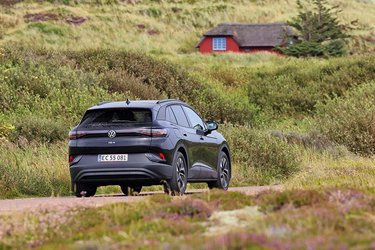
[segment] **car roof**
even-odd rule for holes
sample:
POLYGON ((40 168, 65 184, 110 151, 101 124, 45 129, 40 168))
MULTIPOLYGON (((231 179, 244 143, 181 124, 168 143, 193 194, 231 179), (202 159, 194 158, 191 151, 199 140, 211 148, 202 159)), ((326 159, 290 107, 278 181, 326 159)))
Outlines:
POLYGON ((163 100, 137 100, 117 101, 107 101, 101 102, 94 106, 88 109, 89 110, 103 109, 120 108, 154 108, 158 106, 160 107, 161 106, 165 104, 173 103, 177 103, 182 104, 183 102, 178 100, 172 99, 165 99, 163 100))

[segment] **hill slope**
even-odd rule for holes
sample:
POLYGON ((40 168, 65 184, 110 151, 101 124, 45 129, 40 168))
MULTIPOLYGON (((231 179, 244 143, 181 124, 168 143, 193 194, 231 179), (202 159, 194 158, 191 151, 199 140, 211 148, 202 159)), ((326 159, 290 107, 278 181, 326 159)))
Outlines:
MULTIPOLYGON (((19 42, 54 48, 72 49, 93 48, 115 48, 140 50, 157 54, 184 53, 195 51, 194 47, 204 32, 221 22, 285 22, 296 14, 296 0, 248 0, 244 1, 236 0, 232 1, 218 0, 213 1, 177 0, 173 1, 161 0, 156 1, 146 0, 120 1, 111 0, 89 1, 56 0, 42 2, 24 1, 12 7, 2 7, 0 13, 0 43, 19 42)), ((353 32, 354 38, 351 44, 351 51, 357 53, 374 47, 366 40, 373 40, 375 32, 375 5, 374 1, 354 0, 350 1, 342 0, 330 0, 331 5, 339 5, 343 10, 339 17, 342 22, 348 24, 352 21, 358 20, 357 30, 353 32)))

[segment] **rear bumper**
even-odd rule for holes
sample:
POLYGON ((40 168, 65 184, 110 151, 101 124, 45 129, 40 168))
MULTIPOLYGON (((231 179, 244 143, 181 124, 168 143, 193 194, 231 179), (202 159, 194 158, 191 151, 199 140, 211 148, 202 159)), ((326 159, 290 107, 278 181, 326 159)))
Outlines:
POLYGON ((117 163, 101 163, 97 162, 97 156, 85 156, 80 161, 70 167, 70 171, 71 179, 73 184, 79 182, 92 183, 99 186, 102 185, 150 185, 159 184, 163 180, 167 180, 171 179, 172 173, 172 168, 170 165, 151 161, 145 157, 138 157, 137 161, 132 161, 117 163))

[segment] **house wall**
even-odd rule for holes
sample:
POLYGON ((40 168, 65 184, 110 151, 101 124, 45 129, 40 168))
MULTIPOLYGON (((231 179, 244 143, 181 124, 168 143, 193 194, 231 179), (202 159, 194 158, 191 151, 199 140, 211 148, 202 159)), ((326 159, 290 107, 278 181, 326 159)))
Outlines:
POLYGON ((199 50, 202 54, 213 53, 237 52, 240 53, 254 53, 265 52, 274 54, 279 55, 281 55, 281 53, 272 49, 275 49, 272 47, 256 47, 244 48, 240 48, 235 40, 231 37, 226 37, 227 41, 227 50, 225 51, 214 51, 212 48, 212 43, 213 37, 205 37, 203 41, 200 43, 199 50))
POLYGON ((212 37, 205 37, 203 41, 200 43, 199 48, 200 52, 204 54, 207 53, 213 53, 232 52, 240 52, 240 49, 236 41, 231 37, 226 37, 226 41, 227 49, 226 51, 213 51, 212 46, 212 37))

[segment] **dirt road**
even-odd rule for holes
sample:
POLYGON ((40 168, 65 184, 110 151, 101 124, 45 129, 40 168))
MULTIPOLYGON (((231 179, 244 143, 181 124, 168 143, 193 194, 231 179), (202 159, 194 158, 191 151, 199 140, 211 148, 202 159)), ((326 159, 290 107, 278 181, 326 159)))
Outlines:
MULTIPOLYGON (((39 210, 50 210, 59 209, 68 210, 77 207, 97 207, 109 204, 123 202, 132 202, 141 200, 150 195, 153 195, 162 192, 143 192, 138 196, 124 196, 119 194, 107 195, 100 195, 93 197, 87 198, 65 197, 57 197, 35 198, 0 200, 0 214, 6 214, 16 212, 23 212, 39 210)), ((263 186, 241 187, 234 187, 229 189, 229 191, 235 191, 242 192, 248 195, 255 195, 263 191, 270 190, 280 190, 281 186, 274 185, 276 186, 263 186)), ((209 191, 205 189, 195 189, 193 190, 188 190, 188 194, 209 191)))

